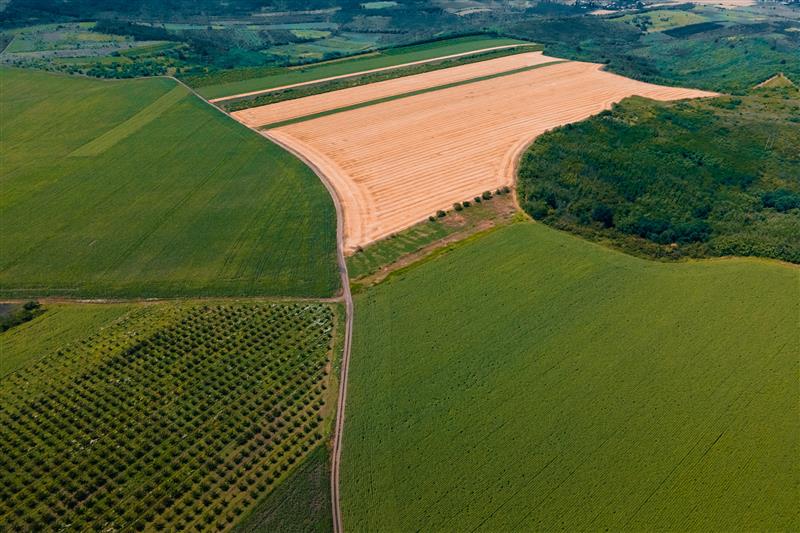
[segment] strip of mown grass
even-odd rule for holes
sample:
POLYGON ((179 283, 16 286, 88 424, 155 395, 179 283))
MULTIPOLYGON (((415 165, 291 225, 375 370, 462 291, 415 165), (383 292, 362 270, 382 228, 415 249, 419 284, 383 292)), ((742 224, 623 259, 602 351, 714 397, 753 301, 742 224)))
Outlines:
POLYGON ((270 88, 318 79, 397 65, 497 46, 526 43, 518 39, 496 37, 489 35, 475 35, 395 48, 362 57, 355 57, 351 59, 324 63, 299 68, 270 69, 266 75, 259 74, 258 69, 252 73, 253 77, 231 81, 225 81, 226 77, 247 75, 247 70, 243 69, 196 77, 187 77, 184 81, 196 88, 200 94, 209 99, 270 88))
POLYGON ((0 529, 11 531, 73 528, 77 530, 229 530, 323 442, 331 409, 335 311, 332 305, 313 303, 275 304, 264 302, 209 302, 205 303, 82 307, 57 305, 18 333, 23 339, 15 344, 3 342, 3 353, 19 363, 15 371, 0 377, 0 529), (35 338, 41 329, 72 331, 71 337, 35 338), (21 361, 35 343, 40 358, 21 361))
POLYGON ((390 531, 715 530, 794 530, 800 526, 795 490, 800 476, 800 420, 797 416, 800 302, 800 269, 752 258, 664 264, 631 257, 535 223, 521 222, 495 231, 393 276, 357 297, 342 476, 344 524, 353 531, 390 531))
POLYGON ((0 296, 32 297, 46 295, 110 297, 235 296, 246 295, 332 296, 339 287, 335 256, 335 214, 331 198, 314 173, 294 157, 182 89, 169 79, 106 82, 4 68, 0 73, 0 107, 3 119, 0 144, 2 194, 0 208, 3 245, 0 251, 0 296))
POLYGON ((471 55, 419 64, 406 67, 345 78, 296 87, 238 99, 221 102, 217 104, 228 113, 240 110, 279 102, 378 82, 408 76, 499 58, 522 53, 541 50, 541 46, 531 44, 513 48, 496 50, 471 55))

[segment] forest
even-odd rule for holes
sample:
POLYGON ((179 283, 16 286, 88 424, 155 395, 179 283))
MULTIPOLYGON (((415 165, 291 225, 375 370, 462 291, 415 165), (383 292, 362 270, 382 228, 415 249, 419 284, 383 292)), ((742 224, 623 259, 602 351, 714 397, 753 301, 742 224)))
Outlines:
POLYGON ((636 255, 669 258, 739 255, 768 257, 800 264, 800 161, 796 155, 800 140, 800 91, 787 83, 782 87, 765 87, 752 90, 746 95, 666 104, 634 97, 589 120, 560 128, 538 138, 522 159, 519 174, 519 195, 524 209, 534 218, 597 240, 610 242, 636 255))

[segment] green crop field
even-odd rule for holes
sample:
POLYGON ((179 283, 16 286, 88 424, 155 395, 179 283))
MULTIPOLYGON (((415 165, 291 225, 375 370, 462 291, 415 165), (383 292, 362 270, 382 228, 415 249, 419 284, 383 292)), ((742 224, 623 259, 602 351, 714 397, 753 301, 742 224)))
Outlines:
POLYGON ((328 533, 333 530, 330 490, 330 449, 321 443, 304 461, 298 469, 260 503, 234 529, 235 533, 260 533, 273 531, 283 533, 328 533))
POLYGON ((0 225, 4 242, 0 254, 0 296, 36 297, 41 295, 142 297, 244 295, 331 296, 338 288, 335 254, 335 213, 330 197, 313 172, 289 154, 201 101, 169 79, 106 82, 4 68, 0 73, 0 109, 4 121, 0 136, 0 187, 0 225))
POLYGON ((393 277, 357 297, 342 471, 344 524, 351 531, 621 531, 798 530, 797 481, 800 474, 800 419, 797 415, 800 305, 800 269, 758 259, 713 260, 700 262, 659 263, 628 256, 535 223, 523 222, 502 228, 393 277))
POLYGON ((89 307, 57 305, 15 332, 22 338, 17 344, 2 339, 3 355, 20 362, 15 370, 0 377, 0 530, 12 531, 72 528, 76 530, 229 530, 321 444, 328 427, 331 386, 336 311, 332 305, 313 303, 291 304, 208 302, 200 303, 89 307), (34 344, 39 357, 22 362, 34 344), (52 334, 58 329, 71 332, 65 339, 52 334), (42 329, 51 334, 45 341, 36 336, 42 329))
MULTIPOLYGON (((269 74, 232 81, 217 81, 212 75, 198 78, 187 78, 187 83, 197 87, 198 92, 208 99, 271 88, 296 83, 418 61, 449 55, 498 46, 525 43, 516 39, 494 37, 487 35, 479 35, 445 40, 391 49, 376 54, 345 60, 327 62, 302 68, 282 69, 269 69, 269 74)), ((246 71, 234 72, 235 76, 242 76, 246 71)), ((223 72, 222 76, 229 75, 223 72)))

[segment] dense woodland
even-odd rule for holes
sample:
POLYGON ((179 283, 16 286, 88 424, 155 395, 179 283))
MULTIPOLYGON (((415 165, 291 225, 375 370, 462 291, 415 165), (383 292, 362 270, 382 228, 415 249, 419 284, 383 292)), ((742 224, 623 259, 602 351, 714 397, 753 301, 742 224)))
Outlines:
POLYGON ((552 131, 537 140, 522 159, 519 176, 519 193, 524 209, 537 220, 593 238, 607 240, 635 254, 667 258, 737 255, 769 257, 800 263, 800 160, 797 149, 800 144, 800 91, 793 87, 755 89, 745 96, 670 103, 659 103, 639 98, 631 98, 592 119, 552 131))

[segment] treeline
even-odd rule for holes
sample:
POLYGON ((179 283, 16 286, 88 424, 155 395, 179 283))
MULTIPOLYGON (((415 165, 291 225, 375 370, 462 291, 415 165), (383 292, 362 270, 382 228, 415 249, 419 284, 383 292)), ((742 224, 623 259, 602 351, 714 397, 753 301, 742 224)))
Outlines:
POLYGON ((523 207, 534 219, 593 238, 610 241, 633 254, 667 258, 743 255, 762 256, 800 263, 800 159, 796 156, 800 138, 800 93, 796 88, 756 89, 748 96, 664 103, 634 97, 589 120, 560 128, 540 137, 524 155, 519 169, 519 195, 523 207))
POLYGON ((13 327, 29 321, 45 311, 37 301, 30 301, 20 306, 5 304, 2 305, 8 309, 3 309, 0 313, 0 332, 5 332, 13 327))

